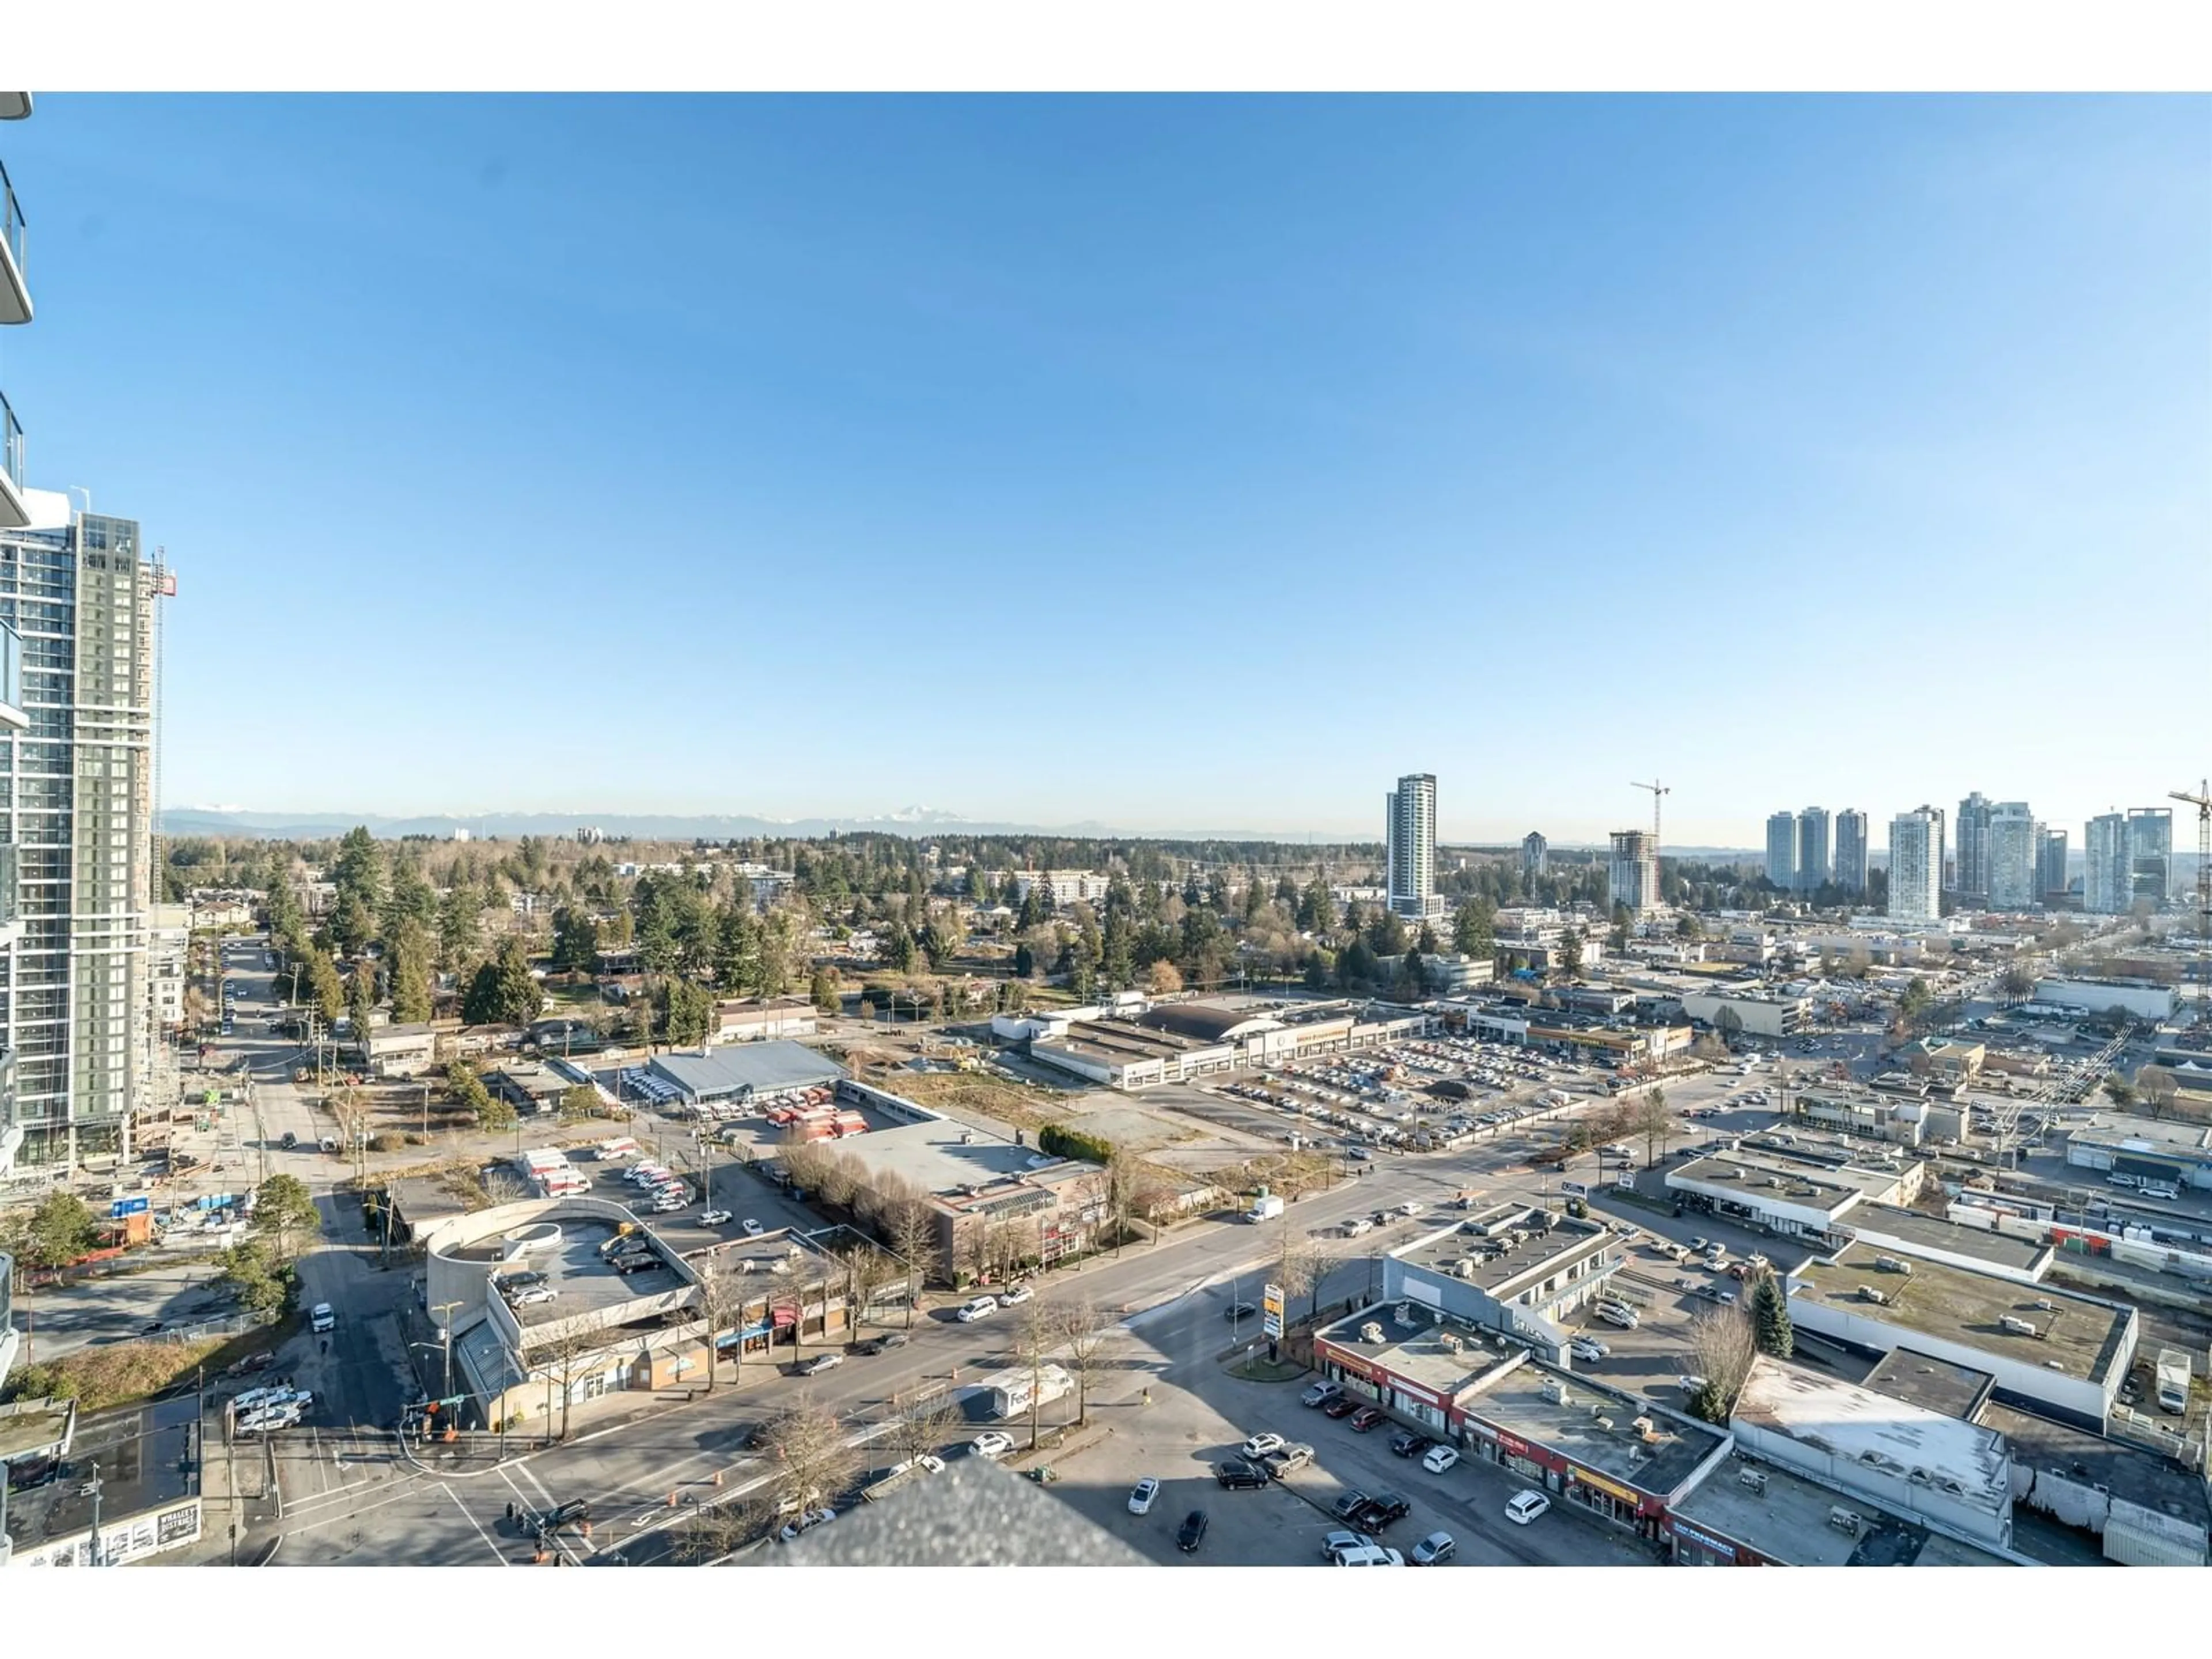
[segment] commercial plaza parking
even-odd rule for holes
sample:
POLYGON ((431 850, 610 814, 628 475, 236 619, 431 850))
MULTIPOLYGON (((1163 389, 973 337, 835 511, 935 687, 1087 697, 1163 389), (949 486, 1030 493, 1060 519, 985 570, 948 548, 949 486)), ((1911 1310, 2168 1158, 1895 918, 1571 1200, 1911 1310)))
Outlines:
POLYGON ((1222 1565, 1320 1565, 1324 1535, 1344 1527, 1328 1506, 1346 1490, 1399 1492, 1412 1506, 1380 1541, 1405 1553, 1431 1531, 1443 1530, 1455 1538, 1459 1565, 1652 1565, 1658 1557, 1629 1534, 1560 1505, 1527 1528, 1504 1519, 1504 1504, 1524 1483, 1493 1465, 1467 1459, 1443 1474, 1430 1474, 1417 1458, 1398 1458, 1389 1451, 1390 1425, 1361 1434, 1297 1402, 1309 1376, 1278 1383, 1243 1382, 1215 1358, 1186 1365, 1176 1386, 1152 1386, 1151 1405, 1117 1406, 1100 1413, 1100 1432, 1051 1459, 1060 1480, 1050 1491, 1152 1560, 1222 1565), (1231 1455, 1248 1436, 1267 1431, 1315 1446, 1315 1462, 1261 1491, 1230 1491, 1217 1485, 1211 1465, 1231 1455), (1180 1554, 1174 1536, 1184 1516, 1194 1508, 1206 1510, 1211 1525, 1195 1556, 1180 1554), (1126 1502, 1135 1480, 1148 1475, 1162 1480, 1161 1492, 1146 1517, 1128 1514, 1126 1502))

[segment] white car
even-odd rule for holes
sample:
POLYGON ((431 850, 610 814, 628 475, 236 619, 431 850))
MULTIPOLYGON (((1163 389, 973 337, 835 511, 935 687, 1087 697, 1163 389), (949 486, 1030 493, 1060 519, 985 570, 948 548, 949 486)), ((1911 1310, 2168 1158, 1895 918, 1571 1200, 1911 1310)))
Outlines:
POLYGON ((1153 1477, 1145 1477, 1138 1481, 1133 1488, 1127 1500, 1127 1507, 1130 1513, 1139 1516, 1148 1515, 1161 1488, 1161 1480, 1153 1477))
POLYGON ((1282 1449, 1285 1443, 1282 1436, 1271 1432, 1265 1432, 1251 1436, 1243 1444, 1242 1450, 1243 1457, 1248 1461, 1256 1461, 1282 1449))
POLYGON ((1006 1455, 1013 1449, 1013 1439, 1008 1435, 1000 1431, 989 1431, 978 1437, 969 1443, 972 1455, 986 1460, 995 1460, 1006 1455))
POLYGON ((834 1510, 824 1508, 805 1510, 793 1521, 782 1528, 778 1535, 781 1541, 791 1542, 805 1531, 821 1524, 834 1522, 836 1517, 834 1510))
POLYGON ((732 1212, 721 1209, 710 1209, 702 1212, 698 1218, 699 1224, 708 1226, 720 1226, 727 1224, 732 1218, 732 1212))
POLYGON ((1570 1352, 1575 1358, 1588 1361, 1594 1361, 1606 1358, 1610 1352, 1607 1344, 1594 1337, 1578 1336, 1571 1340, 1570 1352))
POLYGON ((1678 1389, 1686 1395, 1693 1395, 1706 1386, 1706 1378, 1694 1374, 1680 1374, 1674 1379, 1678 1389))
POLYGON ((1530 1488, 1521 1492, 1510 1500, 1505 1507, 1505 1517, 1517 1524, 1528 1525, 1547 1511, 1551 1505, 1550 1499, 1544 1494, 1530 1488))
POLYGON ((759 1237, 765 1230, 757 1219, 747 1218, 741 1224, 741 1230, 747 1237, 759 1237))
POLYGON ((988 1317, 997 1310, 1000 1304, 995 1297, 986 1296, 974 1298, 964 1304, 957 1310, 956 1316, 960 1322, 972 1322, 988 1317))
POLYGON ((1033 1298, 1034 1291, 1027 1284, 1017 1284, 997 1296, 998 1304, 1004 1307, 1012 1307, 1026 1303, 1033 1298))
POLYGON ((1461 1454, 1456 1448, 1440 1444, 1431 1449, 1423 1458, 1423 1468, 1431 1474, 1440 1474, 1450 1469, 1460 1459, 1461 1454))

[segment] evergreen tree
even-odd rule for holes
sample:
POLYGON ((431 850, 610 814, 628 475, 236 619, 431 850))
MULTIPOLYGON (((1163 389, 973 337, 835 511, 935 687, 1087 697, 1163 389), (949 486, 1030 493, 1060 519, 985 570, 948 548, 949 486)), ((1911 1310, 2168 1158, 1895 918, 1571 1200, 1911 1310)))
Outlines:
POLYGON ((430 1019, 434 1007, 429 977, 429 949, 424 924, 410 916, 403 920, 388 943, 388 962, 392 1018, 398 1024, 419 1024, 430 1019))
POLYGON ((1757 1345, 1760 1351, 1778 1358, 1790 1358, 1794 1350, 1794 1328, 1787 1307, 1786 1294, 1778 1276, 1770 1268, 1761 1270, 1751 1290, 1750 1304, 1757 1345))
POLYGON ((519 938, 511 935, 503 941, 496 956, 479 967, 464 1000, 463 1019, 469 1024, 521 1024, 535 1019, 544 1006, 544 994, 532 973, 526 949, 519 938))

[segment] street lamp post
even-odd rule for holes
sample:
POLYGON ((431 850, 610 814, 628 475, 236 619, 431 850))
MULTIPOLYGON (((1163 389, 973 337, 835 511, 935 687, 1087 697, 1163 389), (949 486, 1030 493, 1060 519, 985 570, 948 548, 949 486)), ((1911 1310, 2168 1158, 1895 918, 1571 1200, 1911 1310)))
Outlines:
POLYGON ((442 1398, 451 1398, 453 1394, 453 1374, 451 1311, 465 1304, 458 1300, 435 1305, 430 1311, 441 1316, 439 1321, 443 1346, 445 1389, 442 1398))

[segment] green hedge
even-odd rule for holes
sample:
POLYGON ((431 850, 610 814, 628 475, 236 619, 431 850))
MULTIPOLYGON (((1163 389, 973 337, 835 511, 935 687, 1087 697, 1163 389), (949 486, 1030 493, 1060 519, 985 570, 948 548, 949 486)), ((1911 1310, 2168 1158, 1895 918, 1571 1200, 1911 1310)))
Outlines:
POLYGON ((1038 1132, 1038 1146, 1042 1152, 1057 1156, 1089 1161, 1103 1164, 1111 1161, 1115 1150, 1111 1143, 1099 1137, 1047 1124, 1038 1132))

